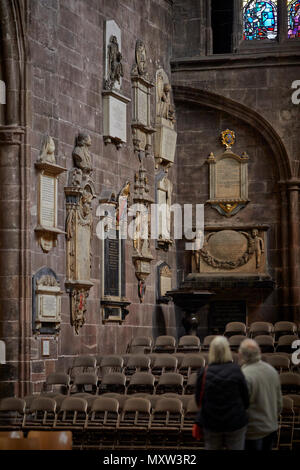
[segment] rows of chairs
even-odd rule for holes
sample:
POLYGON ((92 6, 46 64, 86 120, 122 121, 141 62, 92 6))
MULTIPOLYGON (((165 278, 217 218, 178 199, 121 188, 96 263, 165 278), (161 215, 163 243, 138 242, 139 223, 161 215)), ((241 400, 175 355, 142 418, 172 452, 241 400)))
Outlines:
MULTIPOLYGON (((254 338, 260 345, 264 352, 291 352, 291 346, 293 342, 299 338, 300 329, 295 323, 286 321, 281 321, 274 324, 267 322, 254 322, 248 327, 243 322, 228 322, 223 333, 228 339, 232 350, 237 350, 241 341, 247 337, 254 338)), ((132 339, 127 348, 126 353, 161 353, 166 352, 170 353, 181 352, 191 352, 208 351, 211 342, 216 335, 207 335, 203 340, 202 345, 198 336, 185 335, 180 338, 177 345, 175 337, 168 335, 162 335, 157 337, 155 341, 149 336, 138 336, 132 339)))
POLYGON ((25 400, 16 398, 7 398, 2 400, 0 404, 0 428, 8 430, 18 430, 26 433, 33 430, 56 431, 71 431, 73 438, 73 449, 112 448, 122 448, 126 449, 135 448, 157 447, 166 449, 170 447, 199 447, 199 443, 192 438, 192 428, 197 409, 193 396, 186 397, 185 401, 181 399, 175 394, 167 396, 156 396, 144 394, 129 396, 114 394, 106 394, 94 397, 89 401, 87 396, 65 396, 61 402, 54 398, 39 396, 32 401, 27 412, 25 400))
MULTIPOLYGON (((163 396, 144 394, 129 396, 113 393, 100 396, 65 396, 61 402, 58 398, 42 397, 36 397, 31 403, 27 412, 25 400, 16 398, 7 398, 2 400, 0 404, 0 429, 4 429, 8 432, 17 432, 28 437, 36 437, 38 432, 45 433, 44 440, 48 439, 45 434, 54 436, 58 431, 72 435, 73 449, 137 449, 141 448, 182 449, 203 448, 203 442, 195 441, 192 435, 192 428, 197 410, 194 397, 188 396, 182 396, 170 393, 163 396)), ((277 449, 286 448, 292 449, 300 446, 300 396, 291 394, 283 397, 283 409, 278 419, 279 425, 277 442, 273 448, 277 449)), ((65 438, 66 446, 70 445, 70 439, 65 438)))

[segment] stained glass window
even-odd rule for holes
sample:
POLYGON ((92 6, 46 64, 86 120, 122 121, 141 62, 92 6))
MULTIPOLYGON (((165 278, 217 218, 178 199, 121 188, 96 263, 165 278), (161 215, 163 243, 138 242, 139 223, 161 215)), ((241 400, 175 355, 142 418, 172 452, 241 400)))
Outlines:
POLYGON ((275 39, 277 35, 277 1, 244 1, 244 39, 247 40, 275 39))
POLYGON ((300 1, 298 0, 293 0, 288 2, 288 37, 291 38, 295 38, 300 37, 300 1))

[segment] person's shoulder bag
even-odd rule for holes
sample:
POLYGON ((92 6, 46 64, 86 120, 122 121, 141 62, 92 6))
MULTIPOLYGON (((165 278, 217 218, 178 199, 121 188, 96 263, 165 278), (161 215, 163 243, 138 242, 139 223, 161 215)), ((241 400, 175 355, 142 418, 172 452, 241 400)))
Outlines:
MULTIPOLYGON (((192 434, 195 439, 197 440, 201 440, 203 437, 203 429, 198 423, 194 423, 192 430, 192 434)), ((204 390, 206 378, 207 366, 206 366, 204 371, 202 381, 200 393, 199 402, 199 410, 201 409, 204 390)))

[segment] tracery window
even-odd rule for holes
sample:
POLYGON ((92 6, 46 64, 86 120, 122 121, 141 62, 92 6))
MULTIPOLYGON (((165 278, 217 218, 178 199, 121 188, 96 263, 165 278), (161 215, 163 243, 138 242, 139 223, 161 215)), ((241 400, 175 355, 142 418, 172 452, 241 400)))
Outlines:
POLYGON ((277 37, 277 1, 266 1, 244 0, 243 5, 243 34, 244 40, 251 40, 274 39, 277 37))
POLYGON ((299 38, 300 36, 300 1, 298 0, 293 0, 288 2, 288 38, 299 38))

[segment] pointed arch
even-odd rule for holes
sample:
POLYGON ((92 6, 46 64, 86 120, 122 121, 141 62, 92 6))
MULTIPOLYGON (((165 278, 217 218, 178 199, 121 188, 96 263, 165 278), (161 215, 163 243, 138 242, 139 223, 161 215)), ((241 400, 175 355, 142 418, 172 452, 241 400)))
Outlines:
POLYGON ((172 85, 175 103, 184 102, 197 104, 222 111, 235 117, 253 127, 265 140, 269 145, 274 155, 277 164, 280 180, 284 181, 289 180, 292 176, 292 171, 290 161, 284 145, 280 137, 269 122, 256 111, 240 103, 220 95, 208 91, 181 85, 172 85))

